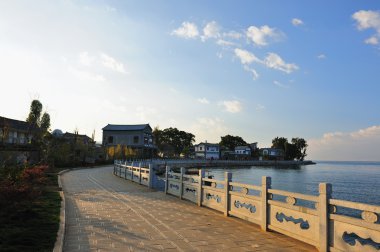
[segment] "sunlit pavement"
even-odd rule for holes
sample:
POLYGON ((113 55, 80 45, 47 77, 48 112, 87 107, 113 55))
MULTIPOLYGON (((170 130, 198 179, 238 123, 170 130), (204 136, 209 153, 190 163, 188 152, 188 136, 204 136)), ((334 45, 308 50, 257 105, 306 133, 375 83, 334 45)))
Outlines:
POLYGON ((66 227, 64 247, 64 251, 156 251, 161 250, 184 251, 317 251, 314 247, 274 232, 262 232, 258 226, 232 217, 224 217, 223 214, 165 194, 112 175, 113 167, 106 167, 71 171, 62 175, 62 181, 66 199, 66 227))

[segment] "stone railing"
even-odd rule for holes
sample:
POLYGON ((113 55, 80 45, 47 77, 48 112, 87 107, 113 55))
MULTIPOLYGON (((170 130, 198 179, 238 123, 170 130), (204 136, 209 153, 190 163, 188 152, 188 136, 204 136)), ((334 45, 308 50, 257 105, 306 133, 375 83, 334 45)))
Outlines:
POLYGON ((153 188, 153 177, 154 179, 152 165, 148 164, 148 169, 143 167, 147 165, 146 164, 142 162, 127 162, 115 161, 114 164, 114 172, 113 170, 114 175, 118 176, 127 180, 133 181, 138 183, 142 185, 148 186, 149 188, 153 188))
POLYGON ((232 182, 232 174, 226 171, 224 180, 205 178, 204 170, 200 170, 198 175, 186 175, 184 167, 179 174, 172 171, 167 166, 165 174, 166 178, 165 193, 177 196, 181 199, 185 199, 202 206, 208 207, 224 213, 225 216, 234 216, 259 225, 263 231, 273 230, 312 245, 322 251, 380 251, 380 227, 378 219, 380 207, 376 206, 335 199, 331 199, 332 187, 330 183, 319 183, 319 196, 308 195, 272 189, 270 177, 262 177, 262 185, 252 185, 232 182), (361 218, 349 216, 340 213, 340 208, 344 209, 349 208, 361 212, 361 218))

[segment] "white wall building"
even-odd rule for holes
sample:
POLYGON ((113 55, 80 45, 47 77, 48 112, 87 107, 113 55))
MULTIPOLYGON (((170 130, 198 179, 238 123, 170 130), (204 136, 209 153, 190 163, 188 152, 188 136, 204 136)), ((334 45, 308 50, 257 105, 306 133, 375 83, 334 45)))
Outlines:
POLYGON ((202 142, 197 145, 193 146, 195 147, 195 158, 208 159, 219 159, 220 155, 220 149, 219 144, 205 143, 202 142))

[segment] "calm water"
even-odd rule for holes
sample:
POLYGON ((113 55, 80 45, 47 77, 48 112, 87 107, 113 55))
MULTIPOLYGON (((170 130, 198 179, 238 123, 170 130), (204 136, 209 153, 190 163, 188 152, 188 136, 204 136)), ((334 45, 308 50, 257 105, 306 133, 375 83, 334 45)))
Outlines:
POLYGON ((318 184, 322 182, 327 182, 332 184, 333 190, 333 198, 378 205, 380 205, 380 162, 324 162, 320 161, 315 165, 310 165, 306 166, 281 168, 275 167, 258 167, 224 168, 218 168, 208 169, 209 173, 215 176, 215 179, 223 180, 224 176, 224 172, 229 171, 233 173, 232 177, 232 181, 250 184, 261 185, 261 176, 270 176, 272 179, 272 188, 313 195, 318 195, 318 184))

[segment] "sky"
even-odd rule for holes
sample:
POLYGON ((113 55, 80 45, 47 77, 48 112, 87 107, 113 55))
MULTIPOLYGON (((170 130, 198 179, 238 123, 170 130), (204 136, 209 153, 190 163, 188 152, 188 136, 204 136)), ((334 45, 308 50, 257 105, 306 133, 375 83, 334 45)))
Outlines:
POLYGON ((80 134, 91 135, 94 130, 97 142, 102 140, 102 128, 108 124, 150 124, 152 128, 157 126, 161 129, 173 127, 193 133, 197 141, 220 142, 220 137, 228 134, 240 136, 247 142, 258 142, 258 147, 269 147, 274 137, 302 137, 308 141, 308 158, 315 160, 341 160, 380 161, 380 3, 376 1, 355 1, 347 0, 325 1, 278 0, 248 1, 177 1, 173 0, 103 1, 46 0, 26 1, 0 1, 0 115, 19 120, 26 120, 32 99, 39 99, 51 117, 51 128, 71 132, 77 129, 80 134))

